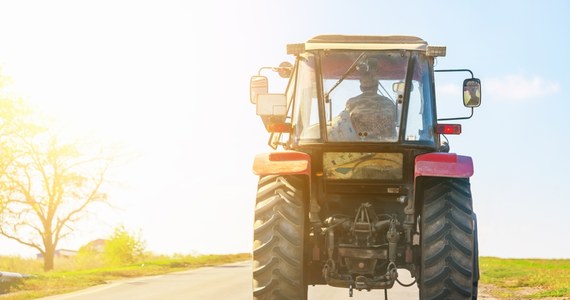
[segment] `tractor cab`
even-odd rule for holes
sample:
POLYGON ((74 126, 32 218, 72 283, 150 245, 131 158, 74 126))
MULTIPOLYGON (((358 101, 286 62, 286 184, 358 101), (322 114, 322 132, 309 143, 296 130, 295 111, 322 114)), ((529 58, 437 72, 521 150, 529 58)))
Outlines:
MULTIPOLYGON (((445 55, 445 47, 432 47, 420 38, 404 36, 386 36, 382 37, 362 36, 350 37, 334 35, 316 36, 303 44, 288 45, 288 53, 297 56, 294 66, 285 64, 273 69, 290 80, 285 94, 268 94, 267 89, 267 77, 261 75, 252 77, 252 102, 257 105, 257 112, 262 119, 267 130, 273 133, 270 143, 275 149, 279 144, 289 149, 305 145, 327 143, 347 144, 362 143, 405 144, 430 148, 436 151, 440 146, 436 114, 433 69, 434 57, 445 55)), ((465 106, 474 107, 480 104, 480 98, 471 95, 481 94, 477 79, 463 82, 472 94, 466 93, 465 106)))

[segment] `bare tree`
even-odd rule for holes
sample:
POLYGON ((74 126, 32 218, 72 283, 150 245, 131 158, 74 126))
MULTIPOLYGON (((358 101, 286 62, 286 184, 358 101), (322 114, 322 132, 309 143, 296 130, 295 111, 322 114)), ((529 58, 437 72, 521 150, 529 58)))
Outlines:
MULTIPOLYGON (((8 164, 14 159, 14 155, 13 151, 15 147, 15 140, 25 136, 29 137, 39 133, 46 129, 31 121, 30 119, 33 118, 32 112, 25 102, 4 97, 0 93, 0 167, 0 175, 8 164)), ((2 87, 2 78, 0 75, 0 91, 2 87)))
POLYGON ((0 199, 2 199, 0 234, 8 238, 36 249, 43 255, 44 269, 48 271, 53 269, 55 252, 60 241, 73 232, 73 227, 94 203, 106 202, 106 194, 101 191, 106 175, 112 162, 112 155, 102 150, 94 151, 95 146, 72 142, 60 142, 57 136, 48 132, 44 132, 30 136, 21 137, 12 145, 13 160, 4 167, 4 171, 0 176, 0 199))
MULTIPOLYGON (((15 158, 16 140, 25 136, 29 137, 41 132, 45 129, 30 121, 32 114, 31 110, 25 102, 20 99, 15 100, 1 93, 0 94, 0 175, 4 174, 8 166, 11 165, 15 158)), ((1 92, 8 80, 0 74, 0 92, 1 92)), ((0 196, 0 214, 6 206, 6 199, 0 196)), ((0 226, 3 220, 0 217, 0 226)))

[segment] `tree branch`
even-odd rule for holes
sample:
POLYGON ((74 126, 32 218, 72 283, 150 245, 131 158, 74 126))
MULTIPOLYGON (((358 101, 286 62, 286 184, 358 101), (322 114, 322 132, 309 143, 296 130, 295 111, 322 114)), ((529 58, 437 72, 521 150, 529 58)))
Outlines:
POLYGON ((39 245, 35 243, 30 241, 26 241, 14 235, 7 233, 0 227, 0 235, 4 236, 9 239, 13 240, 21 244, 37 249, 41 253, 43 254, 44 253, 44 249, 39 245))

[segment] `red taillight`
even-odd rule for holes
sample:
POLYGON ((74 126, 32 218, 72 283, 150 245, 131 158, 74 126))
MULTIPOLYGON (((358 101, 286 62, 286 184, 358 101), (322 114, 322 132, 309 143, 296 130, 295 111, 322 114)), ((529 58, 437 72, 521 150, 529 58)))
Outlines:
POLYGON ((461 125, 459 124, 438 124, 437 127, 437 133, 440 134, 453 134, 457 135, 461 134, 461 125))

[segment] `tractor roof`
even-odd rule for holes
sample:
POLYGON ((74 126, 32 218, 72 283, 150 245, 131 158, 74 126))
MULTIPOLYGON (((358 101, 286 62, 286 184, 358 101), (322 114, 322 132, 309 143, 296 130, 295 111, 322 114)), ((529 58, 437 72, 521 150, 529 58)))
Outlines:
POLYGON ((426 50, 427 46, 427 42, 420 38, 412 36, 395 35, 385 36, 353 35, 318 35, 308 40, 304 45, 305 50, 335 49, 342 50, 417 50, 426 50))
POLYGON ((301 44, 291 44, 287 45, 287 54, 298 55, 308 50, 406 50, 425 51, 426 55, 434 57, 446 55, 446 46, 428 46, 427 42, 420 38, 413 36, 396 35, 382 36, 358 35, 318 35, 301 44))

